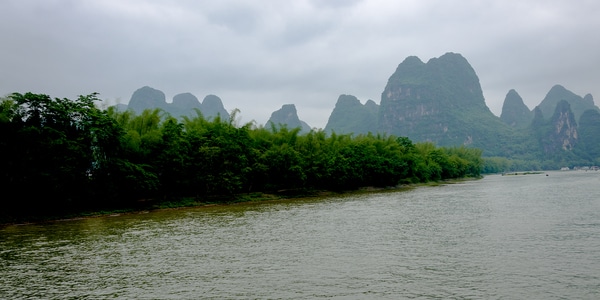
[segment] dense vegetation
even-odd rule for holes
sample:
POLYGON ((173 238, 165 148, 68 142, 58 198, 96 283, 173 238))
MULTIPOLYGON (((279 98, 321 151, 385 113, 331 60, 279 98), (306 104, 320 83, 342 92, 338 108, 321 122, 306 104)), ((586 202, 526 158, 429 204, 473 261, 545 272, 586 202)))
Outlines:
POLYGON ((408 138, 382 135, 326 135, 324 131, 313 131, 304 135, 299 135, 299 129, 255 127, 252 123, 237 125, 235 111, 227 121, 217 117, 207 121, 198 110, 196 117, 173 118, 159 109, 143 111, 139 116, 130 111, 120 112, 112 108, 101 110, 95 106, 96 94, 81 96, 75 100, 52 98, 46 95, 29 93, 12 95, 0 102, 0 145, 4 154, 0 167, 2 190, 2 218, 72 213, 93 210, 132 208, 140 204, 140 200, 171 201, 185 198, 230 200, 242 194, 268 192, 329 190, 338 191, 367 186, 383 187, 411 183, 479 175, 482 165, 481 150, 462 147, 439 148, 430 143, 412 143, 408 138))
POLYGON ((579 120, 579 134, 580 142, 578 150, 582 150, 580 156, 585 157, 586 155, 589 160, 594 160, 596 164, 600 165, 600 133, 600 113, 596 110, 586 110, 581 116, 579 120))

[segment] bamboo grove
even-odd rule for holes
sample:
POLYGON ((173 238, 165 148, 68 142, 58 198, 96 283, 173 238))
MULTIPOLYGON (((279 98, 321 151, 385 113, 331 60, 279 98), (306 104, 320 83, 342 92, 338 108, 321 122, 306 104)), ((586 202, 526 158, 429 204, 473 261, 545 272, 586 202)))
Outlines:
POLYGON ((464 147, 441 148, 429 143, 413 143, 408 138, 383 135, 347 135, 327 134, 321 130, 314 130, 307 134, 299 134, 299 130, 280 126, 262 127, 251 123, 236 125, 236 110, 227 121, 217 117, 207 121, 198 110, 195 117, 174 118, 159 110, 147 110, 137 116, 130 111, 120 112, 111 107, 102 110, 97 107, 97 94, 81 96, 76 100, 52 98, 44 94, 15 93, 0 101, 0 146, 4 154, 0 164, 3 206, 5 215, 32 215, 71 212, 93 209, 115 209, 133 207, 143 198, 158 201, 171 201, 185 197, 230 199, 246 193, 329 190, 334 191, 350 190, 368 186, 382 187, 479 175, 482 167, 481 150, 464 147))

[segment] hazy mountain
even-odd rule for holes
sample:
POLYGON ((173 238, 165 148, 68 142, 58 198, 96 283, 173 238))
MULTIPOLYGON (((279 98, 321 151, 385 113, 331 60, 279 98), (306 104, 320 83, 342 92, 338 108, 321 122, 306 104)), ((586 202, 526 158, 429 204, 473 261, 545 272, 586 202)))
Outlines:
POLYGON ((577 125, 574 114, 571 109, 569 104, 566 100, 562 100, 557 103, 552 117, 548 120, 544 118, 541 108, 538 105, 534 110, 534 118, 530 128, 533 130, 533 134, 538 141, 541 155, 538 159, 543 160, 548 160, 561 161, 568 157, 572 159, 576 156, 572 153, 579 141, 577 125))
POLYGON ((379 107, 373 100, 369 100, 363 105, 355 96, 349 95, 340 95, 334 109, 329 118, 324 130, 327 132, 335 132, 341 134, 353 133, 356 134, 365 134, 369 132, 375 133, 377 130, 377 122, 379 107))
POLYGON ((126 104, 119 103, 114 105, 113 105, 116 110, 116 111, 123 112, 128 110, 128 105, 126 104))
POLYGON ((559 85, 554 86, 543 101, 531 112, 515 89, 507 93, 503 106, 501 117, 494 116, 485 103, 478 77, 468 61, 458 53, 447 53, 437 58, 432 58, 426 64, 414 56, 407 57, 390 77, 382 94, 377 116, 372 115, 377 109, 375 102, 362 105, 356 97, 349 95, 340 96, 326 126, 326 132, 334 131, 338 133, 364 133, 373 130, 373 120, 377 120, 376 132, 408 137, 415 142, 431 141, 441 146, 458 146, 463 145, 481 148, 486 156, 499 156, 519 159, 526 162, 537 161, 544 167, 554 167, 567 161, 600 160, 599 156, 592 150, 600 147, 600 125, 600 115, 591 95, 581 98, 559 85), (578 116, 587 110, 581 129, 585 134, 585 139, 579 137, 578 116))
POLYGON ((524 104, 523 100, 517 92, 512 88, 507 94, 503 103, 502 112, 500 117, 503 122, 513 127, 522 128, 526 127, 531 124, 533 116, 533 112, 524 104))
POLYGON ((534 128, 539 128, 539 127, 544 125, 545 123, 545 119, 541 110, 539 106, 536 106, 533 111, 533 115, 532 126, 534 128))
POLYGON ((201 109, 201 104, 197 97, 190 93, 182 93, 174 96, 173 99, 172 105, 177 108, 184 109, 191 109, 196 108, 201 109))
POLYGON ((198 108, 206 119, 211 119, 220 114, 222 120, 228 120, 230 116, 228 112, 226 111, 220 98, 214 95, 207 95, 201 104, 197 97, 190 93, 181 93, 174 96, 172 103, 166 103, 165 95, 162 91, 146 86, 134 91, 127 108, 132 110, 138 114, 147 109, 154 109, 158 108, 163 110, 172 116, 178 118, 182 116, 187 116, 194 117, 198 114, 194 111, 198 108))
POLYGON ((583 151, 582 155, 587 155, 587 158, 591 160, 595 159, 600 161, 600 111, 591 109, 585 111, 581 116, 579 122, 578 130, 579 134, 579 141, 578 148, 583 151))
POLYGON ((133 93, 129 102, 128 107, 138 114, 147 109, 155 109, 153 108, 167 109, 167 104, 165 95, 162 91, 152 88, 148 86, 144 86, 133 93))
POLYGON ((168 108, 169 113, 173 116, 177 117, 182 116, 186 116, 193 117, 197 115, 195 109, 202 111, 202 107, 200 102, 197 97, 190 93, 182 93, 174 96, 172 103, 168 108))
POLYGON ((213 118, 219 115, 222 120, 227 120, 230 116, 226 109, 225 109, 221 99, 217 96, 211 94, 204 97, 202 104, 202 111, 205 118, 213 118))
POLYGON ((484 149, 489 155, 502 153, 508 145, 506 141, 511 134, 511 129, 492 113, 486 105, 477 75, 465 58, 455 53, 447 53, 438 58, 432 58, 426 63, 413 56, 406 58, 391 76, 382 94, 379 116, 379 131, 399 136, 406 136, 415 141, 431 141, 441 146, 454 145, 468 145, 484 149))
POLYGON ((562 100, 557 103, 553 116, 550 121, 551 130, 547 139, 552 151, 563 150, 572 150, 577 142, 578 138, 577 125, 574 114, 568 101, 562 100))
POLYGON ((581 96, 577 95, 560 85, 554 85, 550 90, 542 101, 539 105, 542 112, 544 116, 552 116, 553 113, 557 105, 561 100, 565 100, 569 103, 572 110, 575 116, 576 120, 578 120, 585 110, 592 109, 600 111, 600 109, 594 104, 593 97, 589 94, 582 98, 581 96))
POLYGON ((267 127, 273 124, 277 127, 283 125, 285 125, 288 129, 301 128, 301 132, 305 133, 310 131, 311 127, 306 123, 300 120, 297 114, 296 108, 294 104, 285 104, 278 110, 272 113, 267 123, 267 127))
MULTIPOLYGON (((569 161, 600 163, 600 110, 595 105, 591 94, 581 97, 558 85, 553 86, 542 102, 531 111, 516 91, 512 89, 507 93, 500 117, 495 116, 486 105, 477 75, 466 59, 459 54, 447 53, 437 58, 432 58, 426 64, 414 56, 407 57, 389 78, 381 97, 380 105, 371 100, 366 101, 364 105, 353 95, 340 95, 325 127, 326 132, 362 134, 374 132, 408 137, 415 142, 431 141, 440 146, 465 146, 482 148, 484 156, 499 156, 513 158, 528 162, 539 162, 542 167, 555 167, 569 161)), ((199 108, 205 117, 209 119, 219 115, 224 119, 230 118, 220 98, 214 95, 205 96, 201 104, 193 94, 185 93, 176 95, 171 103, 166 103, 164 93, 146 86, 135 91, 128 106, 138 113, 147 108, 160 108, 175 116, 186 115, 199 108)), ((266 125, 284 125, 288 128, 301 128, 302 133, 310 132, 310 126, 299 119, 295 104, 286 104, 272 114, 266 125)))

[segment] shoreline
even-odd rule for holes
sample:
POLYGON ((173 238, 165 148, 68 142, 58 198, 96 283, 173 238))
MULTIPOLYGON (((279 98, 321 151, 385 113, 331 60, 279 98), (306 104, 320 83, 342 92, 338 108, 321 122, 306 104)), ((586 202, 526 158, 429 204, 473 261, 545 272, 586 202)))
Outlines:
MULTIPOLYGON (((14 222, 10 222, 0 221, 0 228, 4 228, 10 226, 20 226, 38 224, 43 224, 97 218, 120 216, 122 215, 143 214, 156 211, 173 210, 178 210, 190 208, 197 208, 221 206, 226 206, 247 203, 267 203, 276 201, 313 198, 322 198, 340 195, 365 194, 377 193, 396 192, 408 190, 424 186, 435 186, 458 183, 466 181, 478 180, 484 177, 484 175, 477 177, 470 177, 451 179, 421 183, 402 184, 392 187, 376 187, 372 186, 362 187, 355 190, 340 191, 322 190, 306 191, 302 193, 289 193, 289 191, 281 191, 281 193, 264 193, 260 192, 241 194, 231 196, 231 201, 217 202, 190 200, 192 199, 184 197, 177 201, 169 201, 162 203, 150 203, 150 207, 138 208, 131 208, 117 209, 109 211, 100 210, 96 211, 84 211, 79 213, 69 214, 62 216, 52 216, 40 217, 39 221, 32 217, 30 221, 14 222)), ((143 200, 142 202, 153 202, 153 200, 143 200)))

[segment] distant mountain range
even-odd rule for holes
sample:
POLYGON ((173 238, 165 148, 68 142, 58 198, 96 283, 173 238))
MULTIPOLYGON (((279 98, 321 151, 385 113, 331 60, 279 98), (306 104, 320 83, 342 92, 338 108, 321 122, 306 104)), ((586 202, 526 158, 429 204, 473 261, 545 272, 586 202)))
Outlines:
POLYGON ((500 118, 495 116, 486 105, 477 75, 465 58, 455 53, 447 53, 426 63, 413 56, 406 58, 391 76, 382 94, 377 116, 373 116, 371 107, 360 105, 360 101, 350 100, 353 96, 341 95, 328 122, 325 130, 340 133, 362 133, 366 130, 408 137, 415 142, 429 141, 441 146, 470 146, 484 149, 484 156, 496 156, 545 162, 549 165, 576 161, 583 163, 600 163, 600 113, 600 109, 595 105, 591 95, 579 96, 559 85, 553 86, 541 103, 531 112, 516 91, 512 89, 507 93, 500 118), (361 116, 372 115, 366 122, 361 116))
MULTIPOLYGON (((514 88, 507 93, 500 117, 495 116, 487 107, 477 75, 466 59, 458 53, 447 53, 437 58, 432 58, 426 63, 414 56, 407 57, 390 77, 382 93, 380 105, 369 99, 363 104, 353 95, 340 95, 324 129, 326 133, 353 134, 382 133, 407 137, 416 142, 432 142, 440 146, 465 146, 482 148, 485 156, 495 156, 525 160, 545 161, 552 166, 570 161, 600 163, 600 110, 594 103, 592 95, 578 96, 560 85, 553 86, 539 105, 531 111, 514 88)), ((176 95, 170 104, 166 102, 164 92, 145 86, 134 92, 127 108, 139 113, 148 108, 162 108, 173 116, 194 115, 195 108, 208 118, 219 115, 223 118, 230 118, 219 97, 212 95, 206 96, 202 103, 190 93, 176 95)), ((300 127, 302 132, 310 132, 310 126, 299 119, 295 104, 286 104, 272 114, 266 125, 300 127)))
POLYGON ((218 116, 223 119, 227 120, 230 116, 219 97, 214 95, 208 95, 203 99, 202 103, 192 93, 183 93, 175 95, 171 103, 167 103, 164 92, 147 86, 145 86, 135 91, 126 107, 121 107, 118 109, 130 109, 138 114, 147 109, 153 109, 157 108, 162 109, 171 115, 175 117, 187 116, 192 117, 197 115, 196 110, 200 111, 205 118, 209 119, 218 116))

